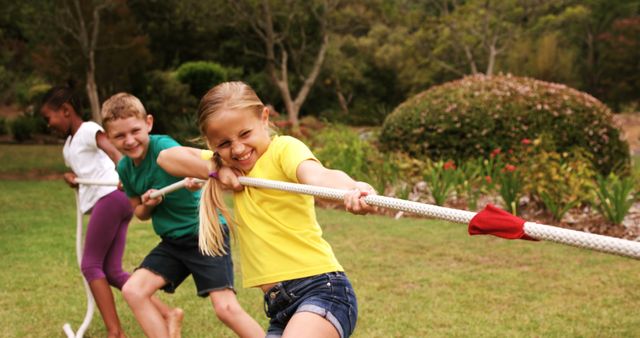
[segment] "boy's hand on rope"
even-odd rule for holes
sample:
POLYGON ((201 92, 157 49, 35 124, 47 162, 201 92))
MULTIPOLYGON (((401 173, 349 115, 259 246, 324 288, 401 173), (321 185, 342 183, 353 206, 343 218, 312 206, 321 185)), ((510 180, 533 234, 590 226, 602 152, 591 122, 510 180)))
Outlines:
POLYGON ((158 191, 155 189, 150 189, 141 196, 141 202, 142 202, 144 206, 150 207, 154 207, 161 203, 164 199, 164 198, 163 194, 156 198, 151 198, 150 196, 153 192, 158 191))
POLYGON ((362 215, 377 212, 377 207, 369 205, 364 201, 364 197, 368 195, 376 195, 377 193, 373 187, 367 183, 363 182, 356 182, 355 188, 345 195, 344 202, 346 210, 354 214, 358 214, 362 215))

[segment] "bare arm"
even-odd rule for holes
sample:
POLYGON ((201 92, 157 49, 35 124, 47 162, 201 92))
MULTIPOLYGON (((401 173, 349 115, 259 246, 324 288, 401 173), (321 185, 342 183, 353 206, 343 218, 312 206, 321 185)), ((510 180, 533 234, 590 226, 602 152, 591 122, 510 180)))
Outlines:
POLYGON ((164 198, 161 196, 152 200, 149 196, 152 192, 157 191, 154 189, 150 189, 145 193, 141 196, 130 197, 129 200, 134 210, 134 213, 138 219, 143 220, 147 220, 151 218, 152 212, 156 205, 160 204, 164 198))
POLYGON ((98 131, 96 134, 96 143, 98 147, 106 153, 113 162, 117 165, 122 156, 120 152, 113 145, 108 139, 104 132, 98 131))
POLYGON ((177 177, 192 177, 196 178, 207 179, 210 169, 209 167, 210 161, 203 160, 201 157, 201 150, 196 148, 180 146, 162 150, 157 159, 157 164, 163 169, 170 174, 177 177))
POLYGON ((329 169, 322 166, 319 162, 312 160, 306 160, 299 164, 296 173, 299 182, 303 184, 339 189, 350 190, 351 192, 345 195, 344 202, 345 208, 350 212, 357 214, 365 214, 371 212, 375 212, 378 208, 367 205, 362 198, 370 194, 376 194, 375 190, 368 183, 356 181, 345 173, 339 170, 329 169))

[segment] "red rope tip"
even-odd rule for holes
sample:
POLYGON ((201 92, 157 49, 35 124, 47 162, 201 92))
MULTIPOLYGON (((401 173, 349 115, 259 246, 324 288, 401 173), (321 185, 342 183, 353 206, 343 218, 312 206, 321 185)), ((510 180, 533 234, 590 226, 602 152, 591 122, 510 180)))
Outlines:
POLYGON ((493 205, 489 204, 480 212, 473 217, 469 223, 468 228, 469 235, 481 235, 488 234, 507 239, 514 239, 537 240, 527 235, 524 231, 524 226, 525 220, 511 214, 493 205))

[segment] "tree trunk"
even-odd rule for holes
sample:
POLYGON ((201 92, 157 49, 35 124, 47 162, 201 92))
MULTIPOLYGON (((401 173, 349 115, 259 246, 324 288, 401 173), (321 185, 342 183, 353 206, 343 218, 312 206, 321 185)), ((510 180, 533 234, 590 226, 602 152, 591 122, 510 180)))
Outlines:
POLYGON ((495 60, 498 53, 497 49, 496 48, 497 39, 495 36, 492 40, 492 42, 489 47, 489 51, 488 62, 486 72, 485 74, 488 76, 492 76, 494 71, 495 64, 495 60))
POLYGON ((336 82, 335 91, 338 99, 339 105, 342 111, 345 115, 349 115, 349 108, 348 106, 349 102, 345 97, 342 91, 341 85, 339 79, 337 79, 336 82))
POLYGON ((478 73, 477 67, 472 54, 469 47, 465 45, 464 48, 465 54, 469 63, 471 71, 471 73, 475 75, 476 74, 478 73))
POLYGON ((296 130, 299 125, 299 112, 301 107, 306 99, 318 76, 322 67, 328 46, 328 35, 324 29, 324 22, 322 23, 323 29, 323 39, 322 44, 315 57, 315 60, 312 68, 304 80, 303 84, 296 95, 294 100, 289 86, 288 73, 288 54, 282 45, 279 72, 276 66, 276 55, 275 46, 277 42, 273 26, 273 20, 271 11, 268 0, 263 0, 262 4, 263 14, 265 19, 264 26, 264 34, 261 36, 265 44, 267 63, 267 71, 273 83, 277 86, 283 100, 288 117, 293 129, 296 130))
POLYGON ((92 120, 97 123, 101 124, 100 104, 95 77, 94 71, 88 69, 86 79, 86 88, 88 99, 90 104, 92 120))

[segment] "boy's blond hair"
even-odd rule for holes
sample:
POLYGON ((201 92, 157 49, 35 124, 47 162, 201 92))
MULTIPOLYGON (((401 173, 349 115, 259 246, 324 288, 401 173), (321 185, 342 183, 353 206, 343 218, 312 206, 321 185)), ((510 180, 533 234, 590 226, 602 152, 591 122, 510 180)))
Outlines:
POLYGON ((120 92, 112 96, 103 103, 101 111, 102 123, 105 128, 108 123, 115 120, 131 117, 142 119, 146 118, 147 113, 141 101, 136 97, 128 93, 120 92))

